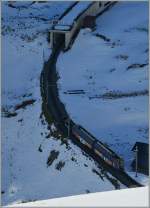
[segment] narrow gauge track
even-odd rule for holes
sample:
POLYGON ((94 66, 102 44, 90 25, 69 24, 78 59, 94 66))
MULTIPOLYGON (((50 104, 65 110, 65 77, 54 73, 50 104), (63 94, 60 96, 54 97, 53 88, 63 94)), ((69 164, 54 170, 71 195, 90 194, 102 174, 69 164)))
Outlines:
MULTIPOLYGON (((43 72, 42 70, 41 77, 41 93, 43 100, 44 105, 45 105, 47 113, 45 114, 46 118, 49 114, 53 116, 54 122, 61 134, 67 136, 68 129, 67 128, 63 119, 61 118, 65 117, 69 118, 64 106, 61 102, 59 98, 57 86, 57 81, 56 62, 58 57, 62 49, 62 43, 59 43, 55 49, 53 49, 52 53, 49 59, 44 65, 43 72)), ((91 157, 101 166, 107 171, 111 174, 123 184, 130 188, 133 187, 141 187, 142 185, 129 176, 126 172, 122 170, 116 169, 109 165, 102 159, 95 154, 94 151, 83 144, 72 135, 70 135, 70 138, 74 144, 78 145, 83 151, 91 157)), ((70 122, 74 123, 73 121, 70 122)))

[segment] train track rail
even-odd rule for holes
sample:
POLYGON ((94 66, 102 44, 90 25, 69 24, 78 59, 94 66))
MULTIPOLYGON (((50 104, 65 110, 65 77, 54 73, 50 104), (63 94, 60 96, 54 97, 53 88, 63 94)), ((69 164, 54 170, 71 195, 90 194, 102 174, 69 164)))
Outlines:
MULTIPOLYGON (((62 47, 60 43, 60 47, 59 44, 53 51, 49 59, 44 65, 43 72, 42 70, 41 77, 41 93, 43 100, 47 113, 45 115, 47 118, 48 114, 52 115, 56 126, 62 135, 63 134, 66 138, 68 131, 68 130, 63 120, 62 121, 62 117, 69 117, 62 102, 60 101, 58 93, 57 82, 56 62, 60 52, 61 52, 62 47)), ((139 187, 143 186, 128 175, 125 171, 116 169, 109 165, 103 160, 95 154, 93 150, 90 149, 84 145, 72 135, 71 134, 70 138, 74 144, 78 145, 83 151, 91 157, 102 167, 111 174, 123 184, 130 188, 133 187, 139 187)))

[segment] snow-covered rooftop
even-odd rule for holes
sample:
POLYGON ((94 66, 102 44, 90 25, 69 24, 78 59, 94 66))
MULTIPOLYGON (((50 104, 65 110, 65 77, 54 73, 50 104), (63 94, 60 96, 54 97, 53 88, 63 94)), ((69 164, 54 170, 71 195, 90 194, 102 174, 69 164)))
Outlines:
POLYGON ((73 24, 76 18, 89 7, 92 3, 92 1, 85 1, 83 2, 79 2, 73 6, 71 10, 69 10, 67 14, 63 16, 62 17, 59 21, 59 24, 54 26, 54 29, 59 30, 69 30, 73 24))
POLYGON ((69 30, 70 30, 70 25, 61 25, 57 24, 55 27, 55 30, 66 30, 64 31, 69 30))

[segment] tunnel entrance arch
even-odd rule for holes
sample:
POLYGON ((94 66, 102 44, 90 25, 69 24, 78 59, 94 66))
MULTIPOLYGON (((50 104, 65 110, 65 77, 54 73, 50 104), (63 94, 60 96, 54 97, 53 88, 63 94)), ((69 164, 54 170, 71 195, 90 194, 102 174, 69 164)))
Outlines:
POLYGON ((52 46, 53 44, 53 48, 55 48, 61 45, 62 45, 63 48, 65 45, 65 33, 56 32, 54 33, 53 34, 53 38, 52 42, 53 40, 52 46))

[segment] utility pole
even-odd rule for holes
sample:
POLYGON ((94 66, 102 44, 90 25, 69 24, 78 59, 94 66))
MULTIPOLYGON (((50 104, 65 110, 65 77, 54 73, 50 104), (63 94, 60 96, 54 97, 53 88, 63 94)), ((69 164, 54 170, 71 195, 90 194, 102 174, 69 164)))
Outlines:
POLYGON ((45 59, 44 50, 43 48, 43 63, 45 63, 45 59))
POLYGON ((48 81, 46 87, 47 85, 47 105, 48 105, 49 93, 48 95, 49 91, 49 86, 48 81))
POLYGON ((136 146, 135 152, 136 158, 135 159, 136 165, 135 163, 136 168, 136 172, 135 177, 137 177, 138 165, 138 146, 136 146))
POLYGON ((70 137, 70 118, 68 118, 68 140, 70 137))

